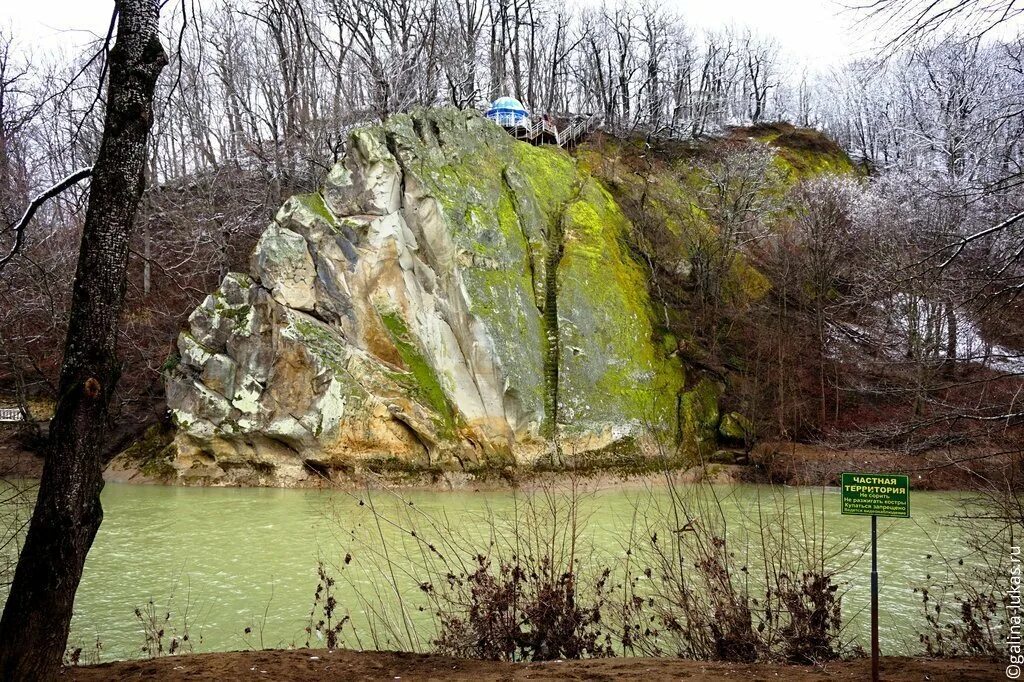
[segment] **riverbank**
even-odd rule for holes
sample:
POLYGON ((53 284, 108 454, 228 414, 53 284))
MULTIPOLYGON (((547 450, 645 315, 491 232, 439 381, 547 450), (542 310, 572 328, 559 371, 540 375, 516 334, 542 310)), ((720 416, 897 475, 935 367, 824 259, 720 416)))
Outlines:
POLYGON ((796 486, 838 486, 841 472, 886 472, 907 474, 913 490, 954 491, 971 491, 990 487, 992 482, 1019 479, 1011 473, 1020 464, 1021 446, 961 446, 910 452, 897 450, 854 448, 819 443, 767 442, 757 445, 751 454, 750 463, 740 474, 744 482, 782 484, 796 486))
MULTIPOLYGON (((663 485, 668 470, 676 483, 707 482, 717 484, 741 483, 798 486, 838 486, 841 473, 853 471, 889 472, 909 475, 914 490, 947 491, 970 491, 988 488, 992 481, 1013 480, 1011 473, 1021 452, 1006 448, 959 447, 918 452, 844 447, 821 443, 761 442, 747 455, 729 451, 717 452, 701 465, 682 467, 678 461, 665 462, 655 458, 634 457, 618 460, 613 458, 568 460, 558 468, 549 464, 510 466, 463 471, 437 467, 425 468, 393 460, 367 462, 350 470, 336 470, 292 487, 360 490, 369 487, 440 492, 471 491, 533 490, 575 482, 589 490, 622 489, 663 485)), ((108 481, 137 484, 168 483, 147 475, 146 470, 123 458, 113 461, 104 474, 108 481)))
MULTIPOLYGON (((865 658, 830 663, 823 667, 687 661, 678 659, 618 658, 538 663, 510 663, 459 659, 425 654, 312 650, 307 649, 217 653, 167 657, 142 661, 122 661, 94 666, 64 668, 60 679, 88 682, 148 679, 201 681, 254 679, 288 681, 313 680, 615 680, 694 679, 709 681, 786 679, 792 682, 816 680, 862 680, 870 678, 870 660, 865 658)), ((966 682, 987 682, 1004 676, 1005 664, 979 659, 937 659, 886 657, 881 660, 881 676, 888 682, 935 680, 966 682)))
MULTIPOLYGON (((717 453, 701 466, 673 469, 680 482, 779 484, 795 486, 837 486, 842 471, 878 471, 908 474, 915 490, 954 491, 976 490, 995 480, 1002 480, 1021 453, 1006 447, 956 447, 909 453, 897 450, 854 448, 818 443, 762 442, 745 457, 727 450, 717 453)), ((588 489, 629 488, 664 482, 664 465, 654 458, 633 458, 622 461, 606 460, 564 464, 560 470, 549 465, 491 468, 484 468, 472 472, 449 470, 439 467, 424 468, 395 460, 373 461, 348 471, 339 471, 295 485, 269 486, 357 490, 375 487, 430 491, 492 491, 540 488, 573 480, 585 482, 588 489)), ((0 479, 39 479, 43 463, 42 454, 25 449, 11 433, 0 432, 0 479)), ((111 462, 104 475, 108 482, 148 485, 182 485, 187 479, 168 479, 155 474, 147 464, 122 455, 111 462)), ((192 485, 210 485, 209 481, 198 479, 192 485)))

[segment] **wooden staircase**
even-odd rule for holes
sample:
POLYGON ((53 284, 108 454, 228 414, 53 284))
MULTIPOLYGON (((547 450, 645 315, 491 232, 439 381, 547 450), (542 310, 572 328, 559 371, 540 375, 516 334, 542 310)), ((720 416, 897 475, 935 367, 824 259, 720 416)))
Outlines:
POLYGON ((573 146, 600 125, 601 119, 595 113, 586 118, 577 118, 569 125, 560 129, 554 122, 546 119, 521 118, 517 121, 512 115, 500 115, 492 120, 502 127, 513 137, 534 144, 553 144, 565 148, 573 146))

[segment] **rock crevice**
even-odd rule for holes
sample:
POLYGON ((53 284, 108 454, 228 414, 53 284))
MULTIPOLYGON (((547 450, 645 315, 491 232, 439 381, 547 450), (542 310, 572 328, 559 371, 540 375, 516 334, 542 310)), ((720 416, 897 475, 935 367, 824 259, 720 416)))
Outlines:
POLYGON ((542 317, 545 339, 544 373, 545 385, 545 436, 553 441, 555 454, 560 455, 558 439, 559 367, 562 340, 559 331, 558 296, 558 271, 564 252, 564 225, 566 210, 580 198, 581 186, 577 185, 570 199, 561 208, 554 217, 548 229, 544 267, 544 283, 542 317))

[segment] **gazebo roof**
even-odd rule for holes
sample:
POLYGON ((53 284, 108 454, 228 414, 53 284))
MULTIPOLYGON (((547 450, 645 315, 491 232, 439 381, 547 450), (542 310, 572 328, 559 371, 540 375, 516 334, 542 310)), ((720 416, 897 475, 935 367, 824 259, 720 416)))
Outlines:
POLYGON ((526 114, 528 112, 524 105, 517 99, 512 97, 500 97, 492 102, 488 111, 501 111, 526 114))

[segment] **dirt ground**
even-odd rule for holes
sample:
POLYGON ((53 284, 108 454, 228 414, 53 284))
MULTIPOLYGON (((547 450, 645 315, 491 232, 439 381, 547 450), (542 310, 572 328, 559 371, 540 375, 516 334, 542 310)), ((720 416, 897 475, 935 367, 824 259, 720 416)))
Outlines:
MULTIPOLYGON (((344 650, 277 650, 270 651, 215 653, 168 657, 143 661, 122 661, 95 666, 64 668, 61 679, 88 682, 132 680, 278 680, 286 682, 302 680, 444 680, 480 682, 484 680, 642 680, 773 681, 800 682, 812 680, 859 681, 870 679, 870 661, 866 659, 831 663, 823 668, 780 665, 754 665, 698 662, 673 659, 625 658, 521 664, 465 660, 433 655, 385 652, 356 652, 344 650)), ((882 658, 881 679, 891 682, 929 681, 986 682, 1004 678, 1004 664, 974 659, 891 658, 882 658)))
POLYGON ((750 456, 755 465, 740 472, 740 477, 750 482, 764 483, 769 482, 800 486, 838 485, 841 471, 877 471, 907 474, 913 490, 976 490, 1010 474, 1021 450, 1014 447, 965 447, 938 449, 916 453, 909 453, 893 450, 831 447, 823 444, 802 444, 787 442, 765 442, 757 444, 750 456), (993 452, 1003 453, 993 456, 993 452))

